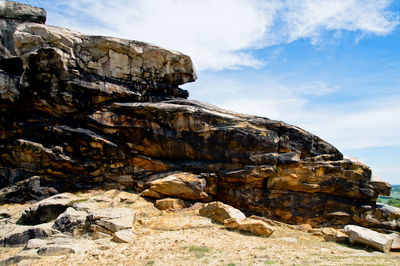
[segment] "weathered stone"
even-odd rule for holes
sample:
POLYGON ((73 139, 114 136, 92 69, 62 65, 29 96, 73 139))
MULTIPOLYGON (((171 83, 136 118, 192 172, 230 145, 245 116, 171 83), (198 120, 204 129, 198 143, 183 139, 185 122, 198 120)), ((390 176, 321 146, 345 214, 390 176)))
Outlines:
POLYGON ((0 101, 3 102, 11 103, 15 102, 18 98, 20 94, 19 89, 19 85, 20 77, 6 73, 0 70, 0 101))
POLYGON ((17 203, 34 200, 39 201, 47 198, 53 195, 59 193, 54 188, 48 187, 44 187, 40 186, 40 176, 33 176, 33 177, 23 180, 11 186, 4 188, 0 190, 0 203, 17 203))
POLYGON ((0 4, 0 18, 11 19, 19 20, 25 22, 30 21, 28 22, 44 23, 46 20, 46 12, 44 9, 12 1, 2 1, 0 4))
POLYGON ((354 225, 346 225, 344 229, 346 234, 348 234, 350 243, 358 243, 367 245, 373 248, 386 253, 390 251, 392 245, 393 239, 388 236, 384 234, 379 233, 370 229, 354 225))
POLYGON ((170 173, 162 174, 151 176, 149 180, 146 184, 149 188, 150 194, 149 192, 141 194, 144 196, 149 196, 152 191, 160 195, 173 196, 182 198, 186 199, 197 200, 209 200, 209 196, 203 191, 206 185, 206 180, 197 175, 192 174, 183 172, 174 172, 170 173))
POLYGON ((31 225, 44 223, 55 219, 76 201, 82 199, 70 193, 61 193, 63 194, 58 194, 41 201, 26 209, 24 211, 21 216, 17 222, 19 224, 31 224, 31 225))
POLYGON ((27 243, 25 247, 23 248, 26 250, 34 249, 38 249, 43 246, 47 244, 47 240, 41 239, 30 239, 27 243))
POLYGON ((69 207, 63 213, 58 216, 54 223, 54 227, 59 230, 63 232, 68 231, 66 232, 71 232, 76 228, 81 229, 85 224, 87 213, 84 211, 78 211, 73 208, 69 207))
POLYGON ((125 229, 127 230, 122 230, 115 232, 114 236, 112 240, 119 243, 131 243, 135 240, 136 236, 131 230, 125 229))
POLYGON ((114 232, 126 229, 132 229, 135 217, 134 215, 131 215, 122 217, 118 218, 110 219, 105 219, 103 218, 96 221, 96 224, 105 228, 111 231, 112 232, 114 232))
POLYGON ((104 219, 108 220, 126 217, 132 217, 135 219, 136 214, 134 210, 127 208, 103 208, 105 209, 100 209, 94 210, 89 212, 87 216, 88 220, 97 220, 104 219))
POLYGON ((392 244, 391 249, 396 249, 396 250, 400 249, 400 234, 398 233, 393 233, 386 235, 389 237, 393 240, 392 244))
POLYGON ((323 236, 326 241, 341 242, 346 242, 349 240, 349 236, 338 230, 333 228, 327 227, 321 229, 321 232, 323 236))
POLYGON ((239 222, 243 221, 246 217, 240 210, 236 209, 231 206, 224 204, 220 202, 211 202, 202 207, 199 211, 199 215, 207 217, 217 222, 222 223, 227 219, 234 218, 239 222))
MULTIPOLYGON (((0 57, 0 188, 39 174, 46 185, 51 185, 60 191, 81 190, 99 186, 107 187, 136 188, 144 195, 158 198, 173 197, 195 200, 209 201, 213 198, 249 212, 293 224, 309 224, 313 226, 339 226, 352 223, 365 226, 400 230, 400 212, 375 203, 379 194, 389 195, 390 185, 374 177, 369 167, 357 159, 343 156, 336 148, 312 134, 289 124, 260 117, 235 113, 208 104, 186 99, 189 94, 177 86, 195 80, 196 76, 189 56, 144 43, 109 37, 90 36, 69 30, 30 22, 44 22, 43 11, 22 5, 2 2, 0 21, 1 38, 0 57)), ((83 210, 94 210, 94 203, 81 203, 83 210)), ((33 217, 28 222, 41 221, 41 217, 33 217)))
POLYGON ((275 231, 275 228, 265 223, 260 220, 256 220, 248 218, 244 220, 239 222, 238 225, 237 229, 241 231, 249 232, 256 235, 268 237, 275 231))
POLYGON ((57 233, 59 232, 51 228, 51 222, 46 224, 42 224, 33 226, 22 226, 16 225, 6 226, 0 229, 1 234, 0 241, 0 246, 7 246, 22 245, 28 243, 29 239, 38 238, 45 238, 57 233))
POLYGON ((159 209, 162 210, 181 209, 186 207, 186 205, 184 201, 180 199, 166 198, 164 199, 162 199, 156 200, 155 206, 159 209))

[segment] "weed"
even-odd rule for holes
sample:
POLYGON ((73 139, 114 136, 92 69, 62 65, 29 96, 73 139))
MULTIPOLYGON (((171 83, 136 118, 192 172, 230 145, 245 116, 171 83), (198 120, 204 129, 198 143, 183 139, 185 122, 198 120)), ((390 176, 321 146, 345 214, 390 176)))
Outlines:
POLYGON ((153 265, 155 264, 155 261, 150 261, 146 263, 146 265, 150 265, 148 266, 153 265))
POLYGON ((229 264, 226 265, 228 266, 235 266, 237 264, 233 263, 229 263, 229 264))
POLYGON ((73 206, 73 204, 81 202, 85 202, 89 200, 86 198, 82 198, 84 199, 80 199, 74 200, 69 202, 68 205, 69 207, 73 206))
POLYGON ((206 253, 210 252, 210 249, 208 247, 202 246, 190 246, 189 248, 188 246, 189 251, 194 253, 196 258, 199 259, 205 256, 206 254, 206 253))

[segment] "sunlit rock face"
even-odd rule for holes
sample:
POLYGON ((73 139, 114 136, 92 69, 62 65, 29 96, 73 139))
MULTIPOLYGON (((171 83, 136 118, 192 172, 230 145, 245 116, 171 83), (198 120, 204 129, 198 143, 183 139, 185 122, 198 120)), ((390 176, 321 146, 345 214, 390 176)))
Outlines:
POLYGON ((53 186, 59 191, 77 190, 98 186, 130 187, 143 191, 150 197, 181 197, 186 199, 207 201, 218 200, 235 206, 246 212, 258 214, 292 223, 308 223, 312 225, 338 225, 353 223, 371 227, 400 229, 400 213, 398 209, 376 204, 377 195, 389 195, 391 186, 384 181, 372 176, 370 168, 354 158, 344 158, 336 148, 318 137, 295 126, 261 117, 235 113, 204 103, 187 99, 188 92, 179 88, 181 84, 195 81, 196 75, 190 58, 186 55, 141 42, 100 36, 91 36, 66 29, 44 25, 46 11, 13 2, 0 2, 0 185, 4 188, 33 176, 40 176, 41 185, 53 186))

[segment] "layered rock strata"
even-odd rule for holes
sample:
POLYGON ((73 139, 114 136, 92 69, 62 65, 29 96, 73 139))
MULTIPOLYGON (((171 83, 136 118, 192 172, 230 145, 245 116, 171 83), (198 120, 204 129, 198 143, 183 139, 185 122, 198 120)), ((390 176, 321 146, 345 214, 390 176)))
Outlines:
POLYGON ((219 200, 249 212, 291 223, 308 223, 314 225, 339 225, 350 223, 398 230, 400 226, 400 210, 375 203, 378 195, 390 195, 390 184, 372 176, 370 167, 353 158, 346 158, 334 147, 318 137, 295 126, 261 117, 234 113, 211 105, 187 99, 188 92, 179 88, 181 84, 194 81, 196 76, 191 60, 186 55, 141 42, 100 36, 90 36, 70 30, 44 25, 45 10, 7 1, 0 4, 0 187, 6 187, 33 176, 40 176, 41 186, 50 185, 60 191, 76 190, 96 186, 108 186, 129 187, 146 191, 148 197, 179 197, 192 200, 219 200))

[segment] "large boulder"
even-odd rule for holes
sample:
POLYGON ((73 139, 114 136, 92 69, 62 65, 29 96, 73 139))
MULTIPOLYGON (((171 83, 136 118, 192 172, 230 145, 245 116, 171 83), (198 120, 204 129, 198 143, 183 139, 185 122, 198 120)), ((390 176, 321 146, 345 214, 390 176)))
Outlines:
MULTIPOLYGON (((400 211, 376 204, 377 196, 390 194, 390 184, 372 175, 371 168, 355 158, 343 156, 335 147, 318 137, 298 127, 266 118, 235 113, 204 103, 187 99, 189 93, 178 86, 195 80, 196 76, 192 62, 187 55, 142 42, 108 37, 86 35, 75 31, 42 24, 46 15, 43 10, 11 2, 2 2, 0 6, 0 187, 7 187, 32 176, 39 175, 43 186, 51 186, 60 191, 82 190, 100 186, 136 189, 151 197, 180 197, 188 200, 221 201, 247 212, 295 224, 309 224, 313 226, 337 226, 351 224, 400 230, 400 211)), ((92 228, 107 231, 105 227, 92 223, 92 228)), ((93 204, 86 203, 82 208, 93 210, 93 204)), ((54 219, 67 208, 57 210, 54 219)))

